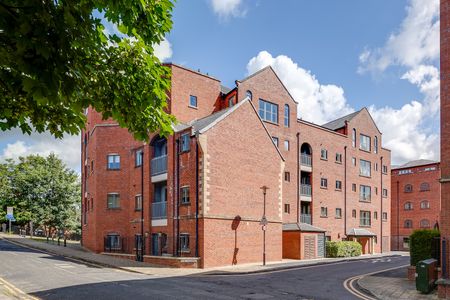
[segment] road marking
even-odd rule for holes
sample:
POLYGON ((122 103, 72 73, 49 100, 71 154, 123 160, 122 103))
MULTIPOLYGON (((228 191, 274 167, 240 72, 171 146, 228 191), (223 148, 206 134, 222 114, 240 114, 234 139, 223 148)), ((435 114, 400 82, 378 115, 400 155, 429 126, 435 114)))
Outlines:
POLYGON ((20 299, 33 300, 39 300, 39 298, 29 295, 2 278, 0 278, 0 283, 3 284, 6 289, 13 295, 20 299))
POLYGON ((356 282, 362 278, 368 276, 380 273, 387 271, 393 270, 406 267, 410 265, 408 264, 404 265, 390 268, 372 272, 364 274, 362 274, 346 279, 343 283, 344 288, 349 292, 357 297, 361 299, 368 300, 375 300, 377 299, 360 291, 356 289, 353 285, 356 282))

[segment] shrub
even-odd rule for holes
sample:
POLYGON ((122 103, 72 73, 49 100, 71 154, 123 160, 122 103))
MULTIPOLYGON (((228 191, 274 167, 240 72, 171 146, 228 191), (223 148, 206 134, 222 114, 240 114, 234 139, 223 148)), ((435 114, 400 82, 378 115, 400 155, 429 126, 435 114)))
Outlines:
POLYGON ((412 266, 416 266, 417 262, 427 259, 432 258, 432 249, 431 247, 433 238, 439 237, 440 235, 439 231, 434 229, 422 229, 420 230, 416 230, 411 234, 410 239, 410 262, 412 266))
POLYGON ((352 241, 327 241, 326 244, 326 249, 327 257, 352 257, 361 255, 362 251, 362 247, 358 242, 352 241))

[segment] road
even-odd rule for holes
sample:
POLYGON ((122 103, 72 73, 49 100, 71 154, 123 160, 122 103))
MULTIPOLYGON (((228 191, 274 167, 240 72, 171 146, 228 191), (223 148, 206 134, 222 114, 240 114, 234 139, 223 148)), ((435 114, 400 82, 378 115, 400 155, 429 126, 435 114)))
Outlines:
POLYGON ((0 240, 0 277, 24 292, 42 299, 153 299, 299 299, 358 299, 344 288, 343 283, 346 279, 357 275, 386 269, 407 264, 409 257, 394 257, 379 259, 373 259, 306 267, 269 273, 244 275, 200 275, 180 277, 163 278, 152 275, 137 274, 114 269, 95 267, 68 260, 64 258, 25 248, 0 240))

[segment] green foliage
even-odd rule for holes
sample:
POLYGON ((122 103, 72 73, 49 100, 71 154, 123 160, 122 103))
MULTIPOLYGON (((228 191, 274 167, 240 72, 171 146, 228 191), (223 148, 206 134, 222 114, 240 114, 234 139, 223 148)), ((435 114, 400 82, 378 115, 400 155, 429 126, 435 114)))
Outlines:
POLYGON ((415 266, 420 261, 427 259, 432 258, 432 254, 431 247, 433 238, 441 236, 440 235, 439 231, 435 229, 423 229, 419 230, 416 230, 411 234, 410 239, 410 260, 411 266, 415 266))
POLYGON ((148 140, 148 133, 159 130, 162 135, 171 134, 174 117, 166 113, 167 93, 170 87, 170 69, 162 65, 154 53, 154 45, 160 43, 172 27, 171 14, 173 6, 172 0, 64 0, 60 1, 38 0, 0 0, 0 129, 4 131, 18 126, 25 133, 50 131, 55 137, 61 138, 64 133, 77 134, 85 125, 84 109, 91 106, 106 119, 111 117, 141 140, 148 140), (109 22, 116 24, 122 34, 106 34, 101 15, 109 22))
POLYGON ((358 242, 352 241, 327 241, 326 244, 326 251, 327 257, 349 257, 360 256, 362 253, 362 246, 358 242))
POLYGON ((17 163, 10 160, 0 165, 0 222, 6 222, 5 216, 7 206, 13 206, 16 220, 16 224, 23 225, 31 221, 36 225, 42 225, 49 228, 75 230, 79 224, 80 206, 80 182, 77 174, 73 171, 67 168, 61 160, 53 154, 46 157, 36 156, 20 157, 17 163))

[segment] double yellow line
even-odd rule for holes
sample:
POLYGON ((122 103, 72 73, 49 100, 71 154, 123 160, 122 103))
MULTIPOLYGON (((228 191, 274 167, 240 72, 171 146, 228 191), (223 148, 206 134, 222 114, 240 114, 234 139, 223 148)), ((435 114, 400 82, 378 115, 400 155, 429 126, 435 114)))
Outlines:
POLYGON ((39 300, 39 298, 29 295, 21 290, 2 278, 0 278, 0 285, 4 285, 3 286, 9 294, 11 294, 14 298, 26 300, 39 300))

